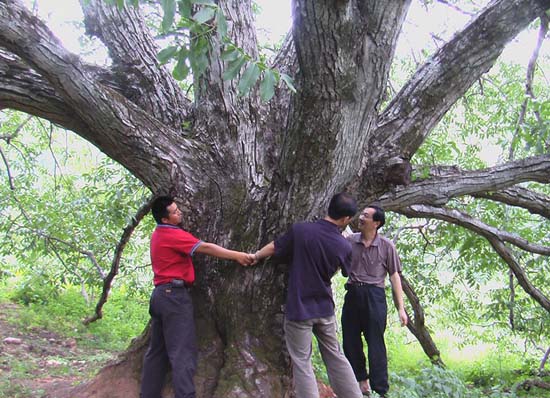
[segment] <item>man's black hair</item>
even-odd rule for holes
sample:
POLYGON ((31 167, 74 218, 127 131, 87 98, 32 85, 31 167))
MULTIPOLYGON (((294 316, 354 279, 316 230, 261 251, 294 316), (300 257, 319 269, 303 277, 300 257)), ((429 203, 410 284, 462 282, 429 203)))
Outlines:
POLYGON ((375 212, 372 217, 373 221, 377 221, 381 223, 377 226, 377 230, 382 227, 385 223, 385 213, 382 207, 381 207, 377 205, 368 205, 367 207, 375 210, 375 212))
POLYGON ((357 204, 354 198, 349 194, 345 192, 341 192, 334 195, 331 200, 328 209, 328 213, 329 217, 335 220, 348 216, 349 217, 353 217, 357 212, 357 204))
POLYGON ((174 198, 170 196, 158 196, 153 202, 151 208, 151 212, 155 220, 158 224, 162 223, 162 218, 169 218, 169 211, 166 209, 174 202, 174 198))

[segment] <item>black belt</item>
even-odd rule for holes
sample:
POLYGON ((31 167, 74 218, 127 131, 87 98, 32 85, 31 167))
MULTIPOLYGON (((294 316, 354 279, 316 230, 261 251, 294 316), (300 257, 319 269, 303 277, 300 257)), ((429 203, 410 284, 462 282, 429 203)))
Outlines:
POLYGON ((361 282, 349 282, 345 284, 345 289, 348 290, 351 288, 362 287, 374 287, 377 285, 361 282))
POLYGON ((180 279, 173 279, 172 281, 167 283, 157 285, 154 287, 162 287, 181 288, 189 288, 193 285, 190 283, 180 279))

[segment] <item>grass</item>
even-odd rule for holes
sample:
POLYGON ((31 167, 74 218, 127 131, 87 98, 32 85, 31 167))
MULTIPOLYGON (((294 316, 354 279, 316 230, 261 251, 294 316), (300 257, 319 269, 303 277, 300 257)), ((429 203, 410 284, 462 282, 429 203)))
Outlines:
POLYGON ((104 309, 104 318, 93 323, 87 327, 82 324, 83 319, 94 312, 95 302, 87 303, 76 287, 65 286, 55 291, 45 288, 47 292, 13 279, 0 286, 0 336, 4 339, 8 337, 20 339, 21 343, 17 344, 4 343, 0 352, 0 398, 41 397, 46 393, 45 389, 59 383, 70 386, 91 378, 104 364, 113 359, 118 352, 126 349, 131 340, 142 332, 149 318, 147 298, 133 292, 130 294, 125 288, 116 288, 104 309))
POLYGON ((86 326, 81 321, 94 313, 96 301, 86 302, 78 288, 73 286, 65 286, 53 292, 47 289, 49 294, 38 293, 28 285, 11 281, 0 287, 0 300, 10 301, 24 305, 23 310, 18 311, 17 316, 10 318, 10 322, 16 325, 23 331, 31 331, 35 328, 41 328, 53 331, 68 338, 77 339, 81 344, 94 348, 112 351, 119 351, 125 349, 133 338, 142 333, 149 319, 148 308, 148 296, 134 293, 123 287, 114 289, 103 309, 103 318, 86 326))
MULTIPOLYGON (((543 398, 550 398, 550 390, 533 387, 527 391, 518 387, 523 380, 538 378, 550 384, 550 371, 543 375, 538 375, 533 371, 538 365, 537 353, 524 351, 523 344, 509 336, 500 336, 491 343, 482 341, 478 343, 464 344, 464 338, 445 330, 433 335, 446 367, 445 369, 432 366, 416 340, 407 329, 399 326, 396 320, 390 320, 386 336, 391 390, 392 396, 403 398, 518 398, 522 397, 543 398)), ((314 341, 314 368, 321 381, 328 384, 325 368, 314 341)), ((490 340, 492 331, 487 331, 485 338, 490 340)))
MULTIPOLYGON (((125 349, 133 338, 142 332, 148 320, 148 292, 143 293, 122 287, 115 288, 104 309, 104 318, 86 327, 82 325, 82 319, 93 313, 95 302, 86 303, 77 287, 65 286, 56 290, 11 280, 0 286, 0 303, 3 313, 0 318, 10 323, 14 330, 28 338, 34 338, 35 349, 45 351, 42 360, 37 360, 30 354, 12 354, 7 350, 1 351, 0 374, 0 398, 15 397, 42 397, 40 389, 25 382, 34 378, 47 365, 48 378, 77 375, 89 377, 117 352, 125 349), (68 350, 63 344, 72 341, 87 351, 68 350), (45 331, 53 332, 55 336, 43 335, 45 331), (9 305, 14 301, 21 305, 15 307, 9 305)), ((550 398, 550 391, 534 387, 527 391, 517 387, 522 381, 536 377, 532 372, 538 365, 537 353, 525 352, 524 347, 511 337, 505 335, 491 336, 492 331, 486 331, 484 338, 470 344, 460 336, 444 330, 433 335, 447 368, 443 369, 432 366, 415 339, 406 328, 399 327, 390 314, 386 340, 388 351, 391 391, 392 395, 402 398, 479 398, 483 397, 504 398, 550 398)), ((328 384, 324 366, 316 348, 314 354, 314 367, 320 379, 328 384)), ((550 376, 541 376, 540 380, 550 383, 550 376)))

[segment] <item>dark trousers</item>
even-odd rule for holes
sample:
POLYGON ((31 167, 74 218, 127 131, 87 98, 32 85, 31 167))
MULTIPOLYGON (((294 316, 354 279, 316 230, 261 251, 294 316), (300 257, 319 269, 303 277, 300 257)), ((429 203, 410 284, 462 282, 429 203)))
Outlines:
POLYGON ((168 284, 157 286, 151 295, 149 311, 151 318, 151 337, 149 347, 145 355, 142 373, 141 398, 160 398, 167 370, 171 365, 175 398, 195 398, 195 390, 193 379, 197 364, 197 351, 192 301, 188 289, 184 287, 177 288, 168 284))
POLYGON ((387 308, 386 298, 384 289, 373 285, 351 285, 346 285, 347 291, 342 311, 342 319, 343 345, 344 352, 352 367, 357 381, 369 379, 371 388, 382 396, 388 391, 387 353, 384 338, 384 333, 386 328, 387 308), (363 346, 362 335, 364 336, 367 344, 369 372, 367 371, 363 346))

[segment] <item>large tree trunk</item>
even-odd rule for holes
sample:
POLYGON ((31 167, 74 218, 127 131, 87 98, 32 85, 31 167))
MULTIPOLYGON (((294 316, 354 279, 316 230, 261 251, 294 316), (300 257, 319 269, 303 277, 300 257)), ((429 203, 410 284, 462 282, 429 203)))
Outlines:
MULTIPOLYGON (((395 45, 411 1, 342 0, 297 0, 293 2, 293 28, 274 64, 294 77, 299 92, 293 96, 280 88, 273 102, 261 103, 257 87, 246 97, 237 96, 236 82, 223 80, 224 62, 220 59, 221 47, 214 37, 208 69, 200 79, 196 78, 194 103, 184 97, 178 85, 156 59, 156 45, 138 9, 109 7, 100 0, 83 1, 87 31, 99 37, 109 49, 113 63, 110 70, 88 65, 64 49, 52 33, 17 0, 0 0, 0 105, 44 117, 84 137, 136 175, 152 192, 176 194, 184 213, 184 226, 202 239, 240 250, 253 251, 283 232, 293 221, 310 220, 324 214, 329 197, 344 188, 354 192, 362 204, 379 199, 388 209, 405 214, 437 217, 437 212, 413 207, 420 204, 444 206, 452 196, 478 195, 505 190, 524 180, 548 181, 549 156, 541 156, 513 166, 484 170, 461 179, 441 176, 410 184, 410 159, 443 115, 495 61, 506 43, 550 6, 550 0, 500 0, 493 3, 422 66, 383 110, 395 45), (487 175, 500 177, 495 184, 468 182, 487 175)), ((283 342, 282 329, 286 266, 269 261, 246 270, 228 263, 198 256, 195 261, 198 276, 193 292, 200 350, 197 384, 198 397, 284 397, 290 395, 291 371, 283 342)), ((141 360, 148 340, 146 331, 115 364, 109 366, 87 385, 79 386, 72 396, 102 398, 137 398, 141 360)), ((251 0, 223 0, 218 1, 227 17, 230 38, 254 57, 257 53, 251 0)), ((498 245, 508 237, 491 232, 492 245, 504 254, 508 253, 498 245)), ((546 303, 543 293, 531 289, 542 303, 546 303)), ((433 346, 427 352, 433 360, 438 350, 433 346)), ((510 200, 504 191, 494 200, 510 200)), ((523 275, 511 260, 516 275, 523 275)))

